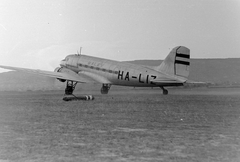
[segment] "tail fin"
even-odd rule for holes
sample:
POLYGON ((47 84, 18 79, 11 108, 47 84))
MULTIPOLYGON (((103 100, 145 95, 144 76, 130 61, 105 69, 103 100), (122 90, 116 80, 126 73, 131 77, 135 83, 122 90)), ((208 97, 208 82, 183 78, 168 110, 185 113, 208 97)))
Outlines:
POLYGON ((161 64, 157 67, 154 69, 156 70, 169 75, 174 75, 186 78, 189 76, 190 56, 190 50, 187 48, 183 46, 178 46, 174 48, 173 48, 169 54, 161 64))

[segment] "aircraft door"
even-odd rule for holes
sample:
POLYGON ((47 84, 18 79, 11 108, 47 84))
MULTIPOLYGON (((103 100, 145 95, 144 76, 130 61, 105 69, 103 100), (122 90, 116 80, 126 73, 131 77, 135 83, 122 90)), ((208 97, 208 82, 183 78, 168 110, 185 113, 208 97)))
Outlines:
POLYGON ((110 67, 113 69, 112 75, 113 73, 112 78, 114 81, 114 82, 118 83, 119 81, 118 76, 119 72, 121 69, 121 67, 117 65, 114 65, 110 67))

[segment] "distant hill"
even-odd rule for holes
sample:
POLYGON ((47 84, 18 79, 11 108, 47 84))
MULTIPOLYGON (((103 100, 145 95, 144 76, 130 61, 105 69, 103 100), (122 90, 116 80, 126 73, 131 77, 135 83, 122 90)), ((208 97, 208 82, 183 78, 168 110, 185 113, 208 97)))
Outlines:
POLYGON ((50 90, 57 89, 57 85, 55 85, 55 80, 56 79, 52 78, 41 76, 25 73, 21 72, 12 71, 8 72, 0 73, 0 91, 20 91, 33 90, 31 91, 38 90, 50 90))
MULTIPOLYGON (((227 59, 191 59, 190 74, 189 79, 193 80, 198 81, 210 82, 217 86, 231 86, 240 85, 240 58, 231 58, 227 59)), ((0 73, 0 91, 20 91, 33 90, 31 91, 40 90, 64 90, 65 86, 65 83, 62 83, 53 78, 51 78, 25 73, 12 71, 10 72, 0 73)), ((131 63, 143 65, 150 66, 158 66, 163 61, 159 60, 137 60, 135 61, 127 61, 131 63)), ((90 85, 88 84, 84 86, 78 86, 77 89, 84 89, 88 88, 91 89, 94 87, 100 88, 100 85, 90 85)))
MULTIPOLYGON (((189 79, 197 81, 201 81, 214 83, 216 85, 239 85, 240 83, 240 58, 230 58, 226 59, 191 59, 190 66, 190 72, 189 79)), ((158 66, 163 61, 159 60, 137 60, 135 61, 128 61, 131 63, 149 66, 158 66)))

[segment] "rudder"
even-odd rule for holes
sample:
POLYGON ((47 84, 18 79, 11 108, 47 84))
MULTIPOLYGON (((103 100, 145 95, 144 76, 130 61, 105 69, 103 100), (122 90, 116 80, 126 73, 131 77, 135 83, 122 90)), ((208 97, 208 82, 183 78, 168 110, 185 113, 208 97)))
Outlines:
POLYGON ((174 75, 186 78, 189 76, 190 57, 190 50, 187 48, 183 46, 178 46, 174 48, 173 48, 169 54, 161 64, 157 67, 154 69, 156 70, 169 75, 174 75))

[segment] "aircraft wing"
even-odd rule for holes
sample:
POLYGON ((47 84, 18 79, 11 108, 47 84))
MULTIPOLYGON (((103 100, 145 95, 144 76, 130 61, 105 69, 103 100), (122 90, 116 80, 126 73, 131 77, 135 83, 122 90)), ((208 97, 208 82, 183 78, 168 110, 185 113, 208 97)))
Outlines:
POLYGON ((97 74, 89 72, 83 71, 81 71, 77 74, 84 77, 85 78, 87 78, 94 81, 95 82, 101 83, 104 84, 111 84, 111 82, 106 78, 97 74))
POLYGON ((49 77, 53 77, 54 78, 67 80, 74 81, 82 83, 91 82, 85 78, 80 77, 79 75, 75 73, 59 72, 46 71, 42 70, 34 69, 21 68, 17 67, 4 66, 0 65, 0 68, 2 68, 10 70, 19 71, 29 73, 45 76, 49 77))

